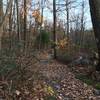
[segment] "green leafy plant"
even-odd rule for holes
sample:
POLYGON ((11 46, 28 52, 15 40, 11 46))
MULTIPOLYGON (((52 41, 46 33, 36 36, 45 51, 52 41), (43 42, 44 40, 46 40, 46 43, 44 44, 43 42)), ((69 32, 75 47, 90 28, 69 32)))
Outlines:
POLYGON ((100 90, 100 83, 96 83, 95 88, 99 90, 100 90))
POLYGON ((93 80, 84 75, 77 75, 76 78, 82 81, 88 85, 91 85, 95 82, 93 80))
POLYGON ((46 32, 45 30, 41 30, 41 31, 37 38, 37 41, 39 41, 44 44, 48 44, 50 41, 50 33, 46 32))
POLYGON ((46 100, 56 100, 58 99, 54 96, 47 96, 43 99, 46 100))

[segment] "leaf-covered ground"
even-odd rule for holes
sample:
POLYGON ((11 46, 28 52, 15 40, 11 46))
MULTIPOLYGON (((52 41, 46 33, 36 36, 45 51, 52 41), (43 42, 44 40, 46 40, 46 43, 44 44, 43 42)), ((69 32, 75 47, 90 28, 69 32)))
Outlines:
MULTIPOLYGON (((28 68, 29 71, 25 73, 23 73, 23 77, 26 77, 20 81, 15 80, 13 86, 12 83, 13 83, 12 80, 7 81, 5 80, 0 82, 0 100, 100 100, 100 96, 98 96, 94 95, 94 88, 91 86, 89 86, 81 81, 75 78, 75 76, 70 70, 67 65, 62 64, 55 60, 48 59, 48 55, 43 53, 44 54, 38 54, 37 57, 40 58, 41 58, 40 61, 34 64, 32 64, 32 58, 30 62, 31 63, 29 67, 28 68)), ((27 61, 29 59, 28 57, 27 61)))
POLYGON ((47 78, 47 84, 49 80, 49 84, 53 86, 52 87, 58 91, 60 96, 59 96, 61 100, 67 100, 67 98, 69 98, 68 100, 99 100, 100 98, 95 97, 95 95, 93 93, 94 90, 92 86, 88 86, 88 85, 75 78, 74 74, 71 72, 70 71, 68 67, 67 66, 67 65, 60 64, 60 63, 56 61, 52 61, 51 63, 45 64, 39 64, 40 67, 39 68, 40 74, 41 72, 43 76, 47 78))

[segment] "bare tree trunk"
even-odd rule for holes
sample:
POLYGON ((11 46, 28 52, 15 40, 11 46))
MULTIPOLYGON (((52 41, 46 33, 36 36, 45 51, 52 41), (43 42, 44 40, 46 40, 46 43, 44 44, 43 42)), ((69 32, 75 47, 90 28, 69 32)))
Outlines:
POLYGON ((26 5, 26 0, 24 0, 24 50, 26 47, 26 33, 27 29, 26 31, 27 26, 27 22, 26 24, 27 20, 27 13, 26 8, 27 10, 26 5))
POLYGON ((11 39, 12 41, 11 35, 12 31, 13 19, 13 12, 11 11, 15 10, 13 8, 13 4, 11 4, 9 15, 9 49, 11 49, 11 41, 12 43, 11 39))
POLYGON ((55 46, 56 42, 56 0, 53 0, 53 22, 54 20, 53 27, 53 34, 54 46, 54 58, 55 60, 57 55, 56 52, 56 44, 55 46))
POLYGON ((18 6, 18 0, 15 0, 17 13, 17 28, 18 40, 20 40, 20 36, 19 29, 19 6, 18 8, 19 4, 18 6))
POLYGON ((6 12, 3 16, 1 21, 0 22, 0 26, 1 28, 6 18, 9 11, 12 4, 13 0, 9 0, 9 1, 7 5, 6 12))
POLYGON ((40 31, 40 38, 39 42, 40 40, 39 45, 39 50, 41 50, 42 43, 41 42, 41 33, 43 21, 44 8, 44 0, 42 0, 41 3, 41 18, 40 31))
POLYGON ((66 17, 67 21, 67 35, 69 38, 69 0, 66 0, 66 11, 67 17, 66 15, 67 19, 66 17))
POLYGON ((3 32, 3 26, 4 22, 7 17, 7 15, 9 11, 12 4, 13 0, 9 0, 8 4, 7 5, 6 12, 7 13, 3 14, 3 2, 4 1, 0 0, 0 19, 1 17, 0 24, 0 50, 1 48, 1 40, 3 32), (1 14, 1 12, 2 12, 2 13, 1 14))
MULTIPOLYGON (((3 17, 3 2, 4 1, 0 0, 0 23, 2 23, 3 17)), ((3 30, 3 26, 1 26, 0 29, 0 50, 1 48, 1 41, 3 30)))
POLYGON ((98 50, 99 58, 99 62, 96 67, 96 70, 99 71, 100 71, 100 0, 89 0, 90 8, 91 16, 94 30, 96 41, 98 50))
POLYGON ((84 18, 84 11, 85 5, 85 1, 84 0, 82 2, 82 6, 81 17, 81 21, 80 25, 81 23, 80 30, 80 48, 84 47, 83 46, 83 44, 84 32, 85 27, 84 23, 85 25, 84 18))

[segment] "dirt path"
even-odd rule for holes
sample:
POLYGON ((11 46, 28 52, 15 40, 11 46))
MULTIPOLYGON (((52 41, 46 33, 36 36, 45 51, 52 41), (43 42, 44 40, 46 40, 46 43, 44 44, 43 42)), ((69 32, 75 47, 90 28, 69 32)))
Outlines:
POLYGON ((92 86, 88 86, 88 85, 75 78, 74 74, 71 71, 70 73, 70 69, 67 66, 67 65, 62 64, 54 60, 49 60, 45 59, 47 60, 41 60, 40 63, 36 64, 37 70, 37 72, 41 73, 43 77, 47 78, 46 79, 46 82, 51 85, 51 86, 59 92, 60 99, 58 100, 100 100, 100 99, 99 95, 98 97, 93 94, 94 88, 93 90, 92 86))

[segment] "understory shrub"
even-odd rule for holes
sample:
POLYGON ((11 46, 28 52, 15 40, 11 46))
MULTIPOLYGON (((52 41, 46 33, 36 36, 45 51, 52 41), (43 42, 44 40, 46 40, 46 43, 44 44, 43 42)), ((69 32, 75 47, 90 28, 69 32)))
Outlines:
POLYGON ((50 33, 46 32, 45 30, 41 30, 40 34, 38 35, 36 39, 35 44, 36 45, 38 46, 40 43, 41 48, 44 48, 46 45, 47 47, 50 42, 50 33))

